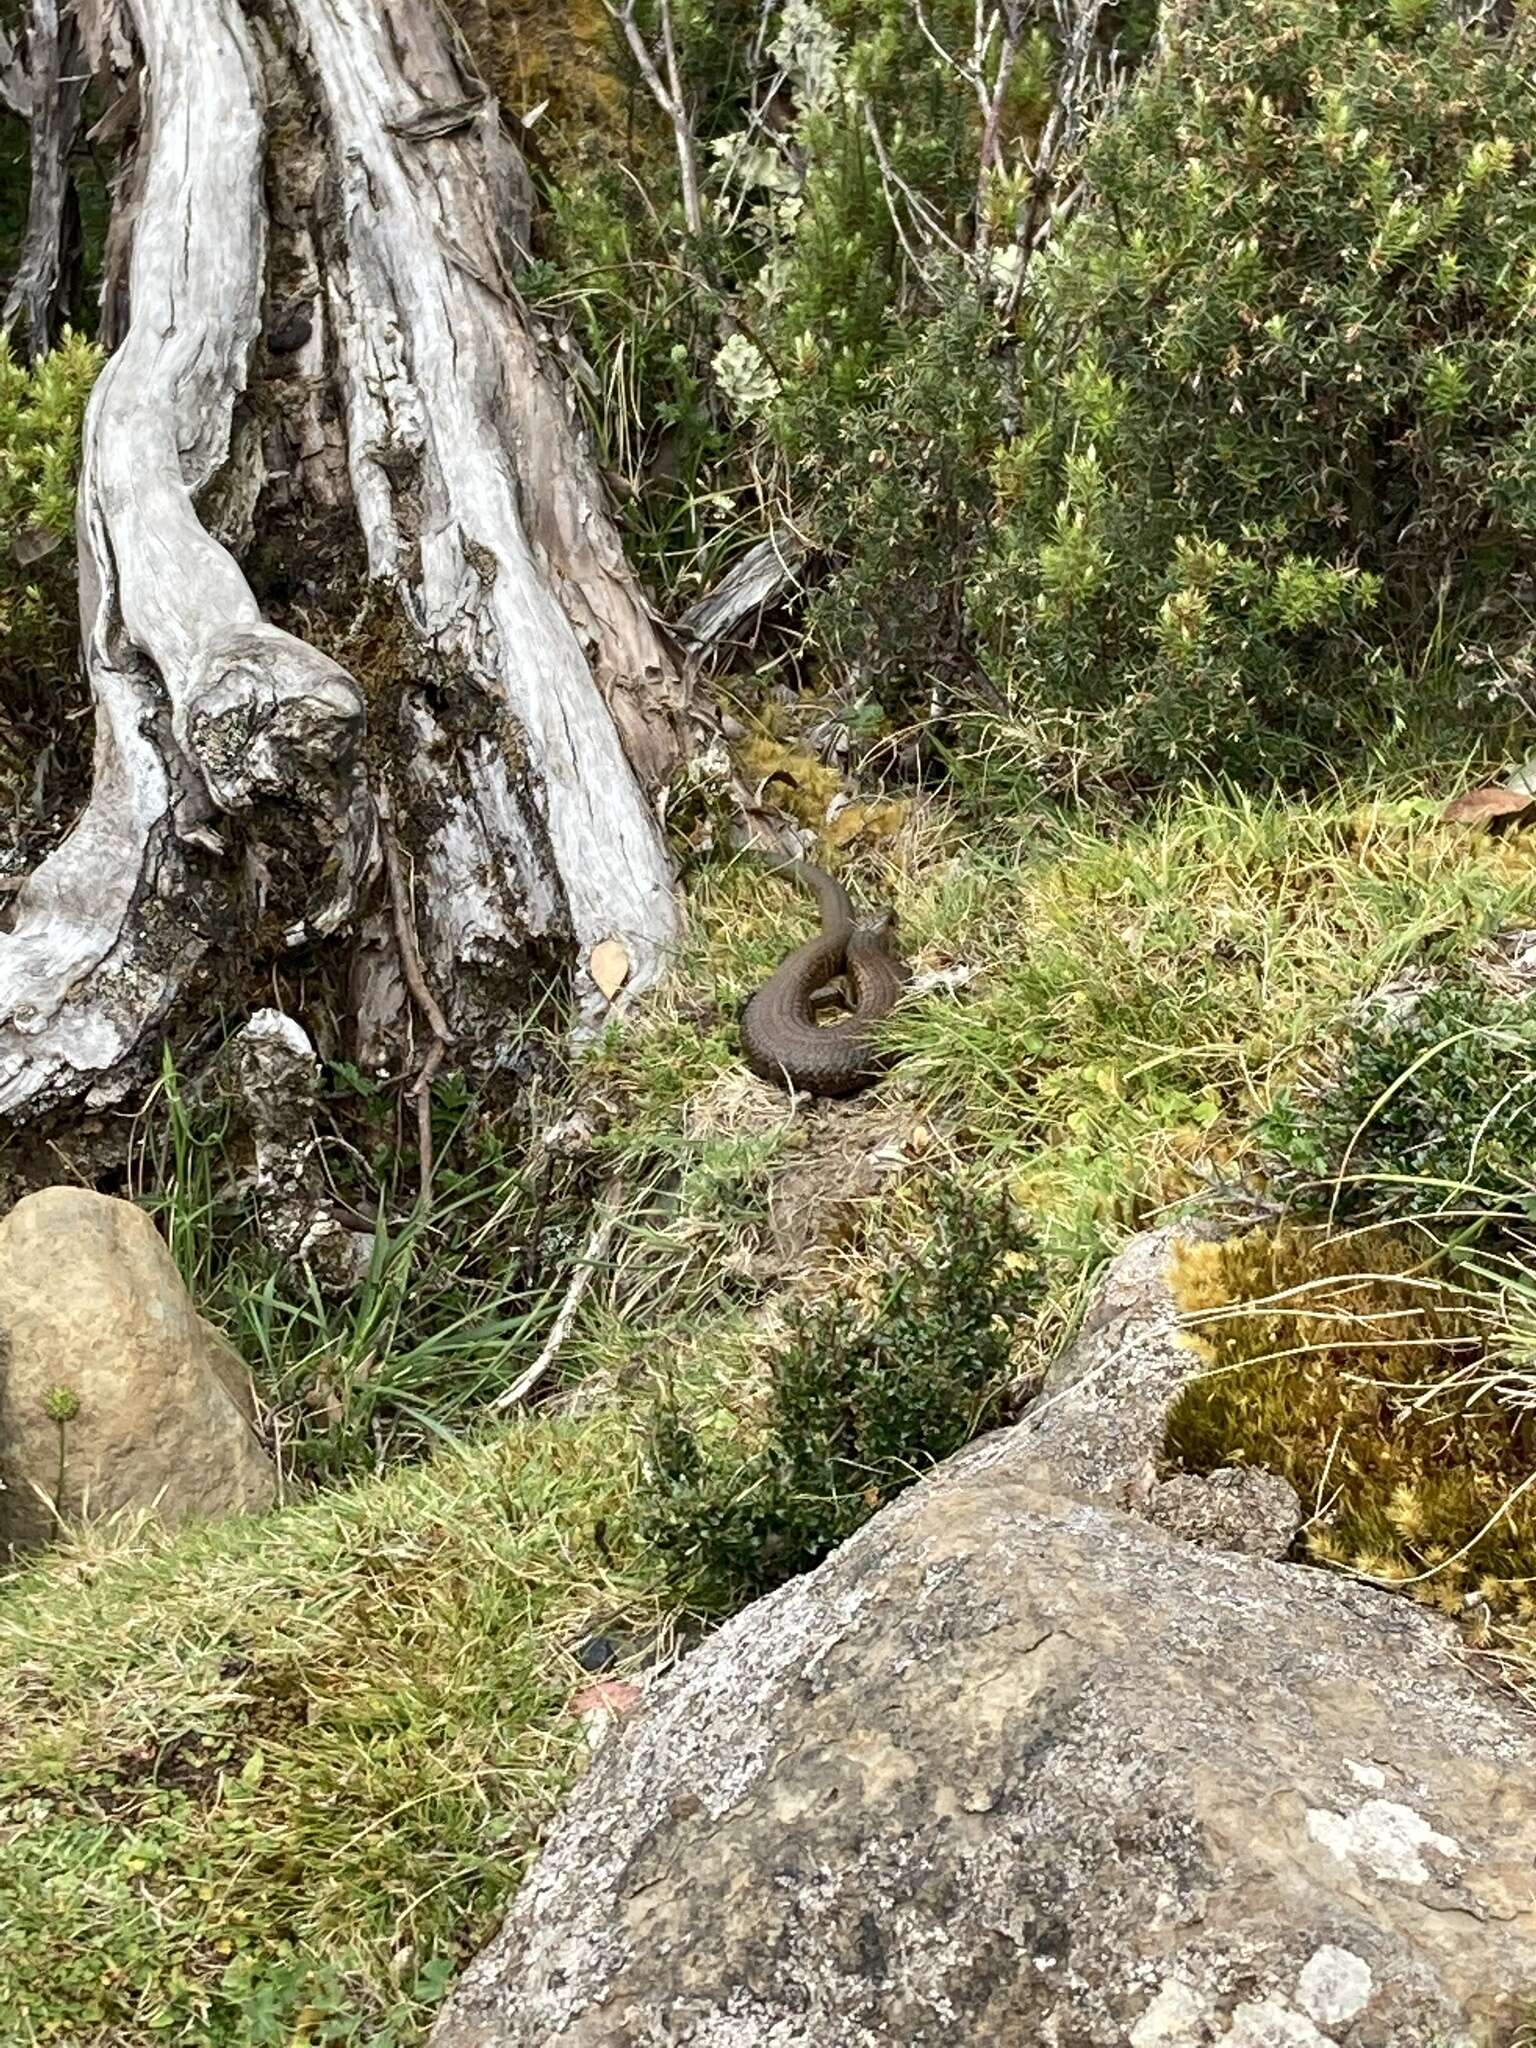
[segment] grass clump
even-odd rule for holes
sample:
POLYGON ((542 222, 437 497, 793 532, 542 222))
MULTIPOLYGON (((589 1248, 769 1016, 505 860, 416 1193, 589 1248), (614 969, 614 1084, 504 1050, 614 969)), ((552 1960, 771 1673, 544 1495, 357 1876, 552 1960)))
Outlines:
POLYGON ((1526 1627, 1536 1622, 1536 1498, 1530 1486, 1536 1422, 1530 1381, 1499 1362, 1508 1306, 1497 1293, 1448 1264, 1442 1245, 1376 1226, 1353 1234, 1289 1225, 1180 1252, 1176 1287, 1211 1369, 1186 1387, 1170 1415, 1165 1448, 1179 1466, 1194 1473, 1244 1463, 1279 1473, 1295 1486, 1307 1518, 1299 1541, 1305 1555, 1403 1589, 1452 1615, 1500 1615, 1526 1627))
POLYGON ((0 1996, 12 2040, 42 2043, 185 2041, 203 2048, 288 2048, 291 2043, 390 2044, 418 2040, 454 1971, 489 1934, 583 1750, 569 1696, 590 1680, 574 1651, 594 1631, 652 1633, 665 1619, 652 1562, 623 1542, 623 1513, 637 1469, 634 1430, 612 1416, 580 1422, 515 1421, 503 1436, 273 1514, 170 1535, 153 1526, 87 1533, 0 1588, 0 1996))
POLYGON ((590 1224, 590 1168, 539 1144, 538 1114, 513 1118, 473 1104, 460 1076, 449 1075, 433 1091, 438 1167, 432 1205, 417 1202, 419 1163, 391 1092, 348 1066, 328 1067, 316 1109, 332 1138, 330 1173, 361 1221, 373 1221, 373 1249, 360 1285, 349 1295, 326 1293, 302 1267, 282 1260, 264 1246, 249 1140, 218 1089, 188 1093, 167 1056, 160 1083, 141 1116, 132 1180, 143 1204, 159 1221, 188 1290, 248 1363, 293 1473, 305 1480, 337 1480, 417 1456, 472 1423, 538 1354, 590 1224))
POLYGON ((1312 1178, 1301 1198, 1345 1216, 1456 1216, 1481 1229, 1501 1214, 1529 1212, 1536 1186, 1536 1014, 1520 1003, 1496 999, 1485 989, 1444 985, 1409 1000, 1405 1006, 1370 1004, 1348 1024, 1333 1075, 1306 1095, 1289 1092, 1277 1102, 1262 1130, 1286 1164, 1312 1178))
POLYGON ((788 1310, 783 1337, 768 1360, 769 1384, 760 1420, 751 1432, 708 1430, 669 1407, 657 1415, 644 1533, 702 1608, 733 1610, 818 1563, 915 1478, 1007 1415, 1014 1388, 1013 1339, 1039 1306, 1044 1285, 1033 1241, 1007 1202, 976 1197, 951 1182, 935 1185, 926 1242, 889 1245, 882 1267, 865 1273, 862 1299, 839 1294, 788 1310))
POLYGON ((905 1005, 890 1033, 906 1056, 897 1071, 1041 1220, 1047 1243, 1086 1266, 1121 1232, 1151 1222, 1165 1206, 1264 1165, 1262 1121, 1311 1060, 1344 1009, 1410 966, 1454 967, 1493 933, 1536 914, 1536 849, 1516 841, 1468 840, 1437 820, 1436 807, 1419 794, 1361 798, 1346 790, 1305 801, 1256 800, 1234 792, 1187 792, 1145 817, 1088 819, 1035 804, 1010 842, 995 831, 948 862, 934 861, 902 907, 902 930, 918 943, 920 960, 966 962, 975 977, 960 997, 939 993, 905 1005))
MULTIPOLYGON (((898 1116, 909 1105, 945 1132, 977 1180, 1012 1197, 1036 1218, 1044 1246, 1080 1276, 1126 1231, 1152 1222, 1166 1207, 1272 1163, 1275 1142, 1263 1122, 1295 1090, 1348 1007, 1411 967, 1452 973, 1496 932, 1536 922, 1536 840, 1469 836, 1444 822, 1423 787, 1456 788, 1466 770, 1444 762, 1363 793, 1347 786, 1302 800, 1188 789, 1141 815, 1107 807, 1092 815, 1045 801, 1002 761, 981 763, 983 815, 919 816, 886 862, 854 871, 856 897, 895 905, 902 944, 917 970, 962 971, 963 985, 909 996, 885 1031, 900 1058, 875 1098, 898 1116)), ((712 1112, 736 1102, 741 1078, 736 1018, 746 997, 815 925, 808 897, 750 862, 700 864, 690 880, 690 937, 668 992, 630 1032, 598 1051, 584 1077, 611 1124, 602 1146, 614 1163, 693 1153, 712 1112)), ((788 1110, 760 1115, 765 1145, 789 1130, 788 1110)))

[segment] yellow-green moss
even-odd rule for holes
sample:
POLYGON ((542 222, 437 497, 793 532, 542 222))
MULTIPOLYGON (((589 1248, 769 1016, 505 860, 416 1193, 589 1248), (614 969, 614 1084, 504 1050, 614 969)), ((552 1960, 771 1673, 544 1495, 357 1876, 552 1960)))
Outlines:
POLYGON ((761 735, 744 741, 736 752, 739 768, 753 786, 771 785, 767 792, 776 806, 815 833, 822 847, 836 852, 877 845, 894 837, 910 815, 910 805, 902 799, 876 801, 851 799, 839 772, 818 758, 772 738, 761 735))
POLYGON ((1231 1463, 1260 1466, 1286 1477, 1297 1490, 1306 1519, 1300 1541, 1306 1555, 1403 1588, 1452 1614, 1474 1607, 1525 1621, 1536 1619, 1536 1489, 1520 1490, 1533 1471, 1532 1425, 1477 1382, 1483 1339, 1478 1301, 1445 1275, 1441 1255, 1382 1229, 1344 1234, 1287 1226, 1181 1250, 1175 1265, 1175 1290, 1212 1369, 1185 1389, 1170 1416, 1166 1450, 1183 1469, 1204 1473, 1231 1463))

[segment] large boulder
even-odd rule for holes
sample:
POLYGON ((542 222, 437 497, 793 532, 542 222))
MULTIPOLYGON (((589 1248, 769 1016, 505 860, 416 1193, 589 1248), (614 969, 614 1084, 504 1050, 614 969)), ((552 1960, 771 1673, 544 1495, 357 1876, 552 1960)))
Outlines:
POLYGON ((97 1518, 127 1507, 152 1507, 169 1519, 259 1508, 275 1498, 275 1471, 254 1430, 247 1379, 239 1360, 201 1320, 151 1219, 135 1205, 76 1188, 54 1187, 29 1195, 0 1224, 0 1559, 42 1547, 57 1533, 60 1516, 97 1518))
POLYGON ((1317 1571, 1184 1540, 1117 1502, 1127 1487, 1144 1499, 1141 1446, 1088 1416, 1117 1372, 1145 1418, 1189 1369, 1155 1289, 1089 1329, 1102 1380, 1063 1372, 1044 1413, 962 1456, 886 1510, 820 1569, 741 1614, 654 1686, 647 1704, 600 1749, 497 1938, 467 1972, 433 2034, 433 2048, 1107 2048, 1462 2048, 1510 2040, 1536 1994, 1536 1738, 1530 1718, 1468 1672, 1449 1628, 1402 1600, 1317 1571), (1058 1492, 1040 1455, 1043 1432, 1060 1438, 1088 1491, 1058 1492))

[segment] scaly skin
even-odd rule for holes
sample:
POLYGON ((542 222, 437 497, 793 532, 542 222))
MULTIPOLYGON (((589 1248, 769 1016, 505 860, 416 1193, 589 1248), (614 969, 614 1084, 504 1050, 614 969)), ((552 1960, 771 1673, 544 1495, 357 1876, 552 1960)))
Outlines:
POLYGON ((748 1001, 741 1020, 741 1040, 747 1064, 760 1077, 819 1097, 846 1096, 876 1079, 885 1062, 871 1042, 871 1026, 893 1008, 905 979, 905 964, 895 951, 889 916, 877 927, 857 927, 848 893, 832 877, 804 862, 782 869, 817 894, 823 916, 819 935, 790 953, 766 983, 748 1001), (850 1014, 828 1025, 818 1025, 812 1000, 818 990, 846 971, 854 1003, 850 1014))

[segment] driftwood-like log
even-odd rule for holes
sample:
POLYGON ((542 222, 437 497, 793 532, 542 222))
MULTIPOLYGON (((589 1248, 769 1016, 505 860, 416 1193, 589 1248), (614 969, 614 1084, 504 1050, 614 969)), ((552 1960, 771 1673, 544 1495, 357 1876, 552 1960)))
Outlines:
POLYGON ((23 1115, 78 1096, 111 1100, 130 1085, 194 968, 248 978, 265 950, 328 939, 352 947, 359 1047, 376 1060, 409 1058, 410 1006, 383 896, 373 788, 389 795, 405 850, 421 964, 469 1063, 501 1059, 532 958, 574 957, 578 994, 591 1015, 604 1006, 583 965, 600 940, 623 945, 633 994, 654 982, 677 928, 672 878, 654 808, 681 746, 679 683, 627 565, 592 463, 515 285, 526 246, 529 185, 492 102, 457 59, 428 0, 81 0, 90 56, 117 89, 122 155, 106 290, 120 342, 87 410, 78 520, 82 625, 97 718, 95 786, 73 831, 26 882, 0 946, 0 1110, 23 1115), (265 618, 241 564, 253 543, 293 552, 296 577, 337 519, 354 530, 373 585, 397 599, 411 656, 377 702, 337 660, 265 618))
POLYGON ((93 789, 81 818, 20 891, 12 930, 0 937, 0 1108, 13 1113, 85 1092, 112 1096, 149 1028, 163 1016, 225 916, 220 819, 271 799, 306 813, 319 834, 318 867, 332 870, 297 920, 305 929, 333 930, 349 911, 370 833, 358 766, 364 707, 354 684, 333 662, 265 623, 236 561, 201 525, 194 501, 223 464, 259 318, 264 242, 260 190, 264 130, 259 67, 248 27, 235 0, 146 0, 135 14, 150 86, 131 263, 132 327, 99 379, 86 416, 78 515, 82 632, 98 722, 93 789))
POLYGON ((25 358, 35 357, 53 344, 77 294, 81 248, 79 206, 69 173, 69 159, 78 134, 88 74, 79 29, 72 14, 61 13, 60 0, 29 0, 25 33, 19 51, 0 36, 0 97, 29 123, 30 185, 27 221, 16 271, 0 311, 0 328, 14 335, 25 358))
POLYGON ((680 642, 697 660, 731 637, 742 624, 782 599, 795 585, 804 563, 805 546, 788 530, 775 530, 745 553, 704 597, 695 603, 676 624, 675 633, 680 642))

